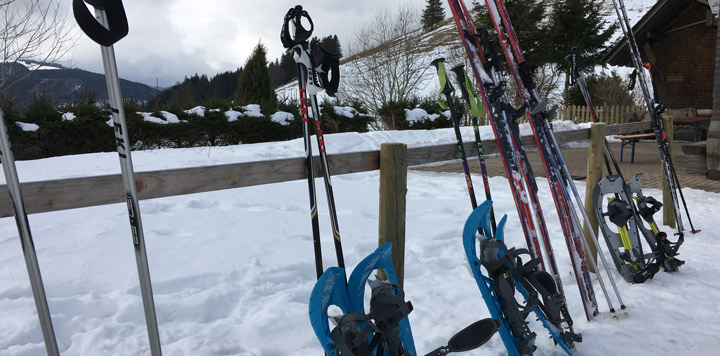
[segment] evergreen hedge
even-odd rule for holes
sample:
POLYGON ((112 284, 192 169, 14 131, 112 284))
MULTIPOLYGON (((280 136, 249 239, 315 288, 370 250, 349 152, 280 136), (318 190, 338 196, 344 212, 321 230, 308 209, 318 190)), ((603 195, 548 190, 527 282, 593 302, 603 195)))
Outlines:
MULTIPOLYGON (((108 124, 111 119, 109 107, 97 106, 91 93, 85 100, 58 107, 43 96, 36 96, 23 113, 15 109, 11 102, 3 102, 3 110, 15 158, 19 160, 26 160, 65 155, 98 152, 116 152, 113 128, 108 124), (39 126, 38 131, 23 131, 16 122, 32 123, 39 126), (76 117, 72 120, 62 120, 64 112, 72 112, 76 117)), ((220 146, 286 140, 302 137, 302 122, 296 101, 278 102, 279 110, 291 113, 295 118, 286 125, 272 121, 269 116, 255 117, 240 115, 236 121, 229 122, 225 112, 229 107, 216 111, 206 110, 204 117, 181 110, 164 108, 178 117, 179 123, 160 124, 147 121, 138 112, 148 111, 132 100, 126 100, 124 106, 131 144, 142 141, 141 149, 197 147, 202 146, 220 146)), ((321 122, 326 133, 347 132, 367 132, 369 123, 372 119, 365 110, 355 104, 357 114, 352 118, 336 114, 333 103, 327 102, 322 105, 321 122)), ((162 114, 158 111, 151 113, 154 117, 163 118, 162 114)), ((349 107, 354 104, 342 104, 349 107)), ((239 107, 233 109, 242 112, 239 107)))

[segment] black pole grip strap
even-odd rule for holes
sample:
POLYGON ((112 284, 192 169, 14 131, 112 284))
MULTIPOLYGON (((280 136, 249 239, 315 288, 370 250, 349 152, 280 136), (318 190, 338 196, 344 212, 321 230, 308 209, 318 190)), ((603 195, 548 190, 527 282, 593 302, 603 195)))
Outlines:
POLYGON ((302 5, 298 5, 293 8, 290 8, 285 16, 283 26, 281 30, 281 42, 286 49, 305 42, 309 39, 314 29, 314 25, 308 13, 302 9, 302 5), (301 23, 302 17, 306 17, 310 25, 310 29, 306 30, 301 23), (289 31, 289 25, 290 21, 293 21, 295 28, 295 32, 292 36, 289 31))
POLYGON ((88 4, 92 5, 95 9, 104 10, 107 17, 108 25, 107 29, 100 23, 96 19, 85 5, 83 0, 73 0, 73 10, 74 16, 78 24, 84 33, 94 41, 103 46, 109 47, 127 35, 129 30, 126 14, 121 0, 85 0, 88 4))

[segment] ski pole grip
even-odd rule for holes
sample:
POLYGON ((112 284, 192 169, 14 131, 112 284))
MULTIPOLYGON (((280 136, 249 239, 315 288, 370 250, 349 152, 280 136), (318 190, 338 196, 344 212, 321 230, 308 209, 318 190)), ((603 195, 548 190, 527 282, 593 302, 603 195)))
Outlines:
POLYGON ((459 85, 460 91, 463 98, 467 101, 469 101, 469 96, 468 91, 466 87, 466 80, 464 67, 463 63, 452 68, 451 70, 456 76, 457 81, 459 85))
POLYGON ((430 63, 436 68, 439 80, 440 86, 440 90, 439 94, 449 94, 455 90, 447 79, 446 70, 444 64, 444 58, 437 58, 430 63))
POLYGON ((461 92, 463 99, 469 104, 471 112, 473 117, 479 117, 481 114, 481 109, 482 105, 474 93, 471 83, 463 64, 461 64, 452 68, 451 71, 455 73, 461 92))
POLYGON ((103 46, 107 47, 111 46, 127 35, 129 31, 126 14, 121 0, 73 0, 73 13, 76 20, 81 29, 90 39, 103 46), (96 19, 85 5, 84 2, 94 7, 95 9, 104 11, 107 18, 107 28, 96 19))
POLYGON ((286 49, 302 43, 309 39, 314 29, 314 25, 307 11, 303 10, 301 5, 298 5, 293 8, 290 8, 285 16, 283 26, 281 32, 281 42, 286 49), (303 17, 307 19, 310 25, 310 29, 308 31, 303 27, 301 22, 303 17), (289 29, 289 25, 292 20, 295 28, 295 34, 291 36, 289 29))

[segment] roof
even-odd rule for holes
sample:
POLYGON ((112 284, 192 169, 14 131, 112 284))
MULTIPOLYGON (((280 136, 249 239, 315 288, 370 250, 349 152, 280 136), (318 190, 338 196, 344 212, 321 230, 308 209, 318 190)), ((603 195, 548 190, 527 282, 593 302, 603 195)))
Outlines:
MULTIPOLYGON (((683 13, 693 5, 699 5, 709 8, 708 0, 660 0, 632 27, 632 31, 638 46, 641 48, 647 41, 647 34, 650 32, 665 32, 667 27, 677 27, 672 25, 673 20, 683 13)), ((619 66, 632 66, 625 37, 621 36, 617 42, 611 47, 609 52, 602 58, 602 62, 612 65, 619 66)))

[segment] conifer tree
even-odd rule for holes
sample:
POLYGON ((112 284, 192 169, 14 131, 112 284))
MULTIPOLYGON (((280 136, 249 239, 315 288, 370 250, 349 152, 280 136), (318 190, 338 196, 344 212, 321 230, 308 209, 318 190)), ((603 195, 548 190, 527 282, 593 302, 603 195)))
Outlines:
MULTIPOLYGON (((608 48, 608 41, 617 28, 616 24, 608 24, 603 17, 603 2, 599 0, 559 0, 553 3, 553 9, 550 19, 550 37, 555 48, 550 54, 550 61, 563 70, 567 70, 568 64, 564 57, 571 53, 571 47, 578 46, 582 52, 584 66, 588 68, 598 64, 603 54, 608 48)), ((567 98, 568 81, 566 77, 564 98, 567 98)))
MULTIPOLYGON (((549 30, 547 24, 544 20, 546 16, 546 8, 545 1, 539 0, 504 0, 503 2, 507 10, 510 15, 513 27, 517 35, 519 43, 524 52, 524 55, 529 62, 535 65, 542 65, 548 63, 549 59, 549 53, 555 50, 549 39, 548 34, 549 30)), ((498 38, 495 34, 494 25, 488 12, 484 1, 473 1, 473 22, 476 28, 485 27, 491 34, 491 38, 498 38)), ((503 50, 498 47, 498 50, 503 50)))
POLYGON ((423 12, 422 16, 422 20, 423 30, 428 31, 434 29, 437 24, 442 21, 445 17, 445 12, 441 2, 441 0, 427 0, 427 5, 423 12))
POLYGON ((277 109, 277 97, 273 88, 271 78, 268 71, 266 54, 268 50, 260 42, 255 48, 246 63, 243 70, 240 74, 238 80, 238 86, 235 95, 235 105, 259 104, 264 114, 273 114, 277 109))

